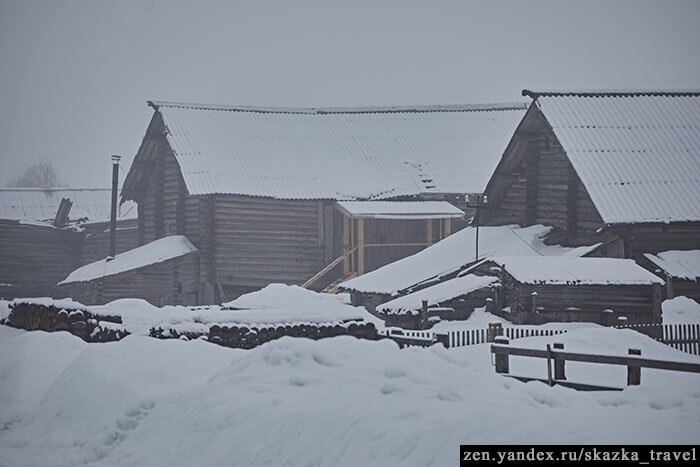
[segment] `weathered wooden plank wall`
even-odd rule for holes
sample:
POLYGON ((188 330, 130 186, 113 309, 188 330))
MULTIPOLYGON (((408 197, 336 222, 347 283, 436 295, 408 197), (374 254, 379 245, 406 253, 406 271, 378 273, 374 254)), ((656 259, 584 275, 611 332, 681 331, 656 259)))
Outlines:
POLYGON ((222 284, 249 287, 262 287, 272 282, 280 282, 292 284, 301 284, 322 268, 322 258, 319 246, 319 212, 317 200, 286 200, 229 195, 216 195, 214 203, 214 222, 215 226, 214 249, 214 259, 217 275, 222 284))
POLYGON ((86 305, 103 304, 121 298, 141 298, 157 306, 184 304, 189 305, 196 305, 199 286, 199 269, 198 254, 191 254, 139 269, 86 282, 78 283, 69 285, 73 299, 86 305))
POLYGON ((79 266, 82 235, 70 230, 37 225, 23 224, 16 221, 0 220, 0 285, 0 296, 7 298, 22 296, 67 296, 64 292, 56 288, 56 284, 67 277, 69 273, 79 266))
MULTIPOLYGON (((110 227, 109 222, 89 224, 84 227, 84 237, 82 245, 82 253, 80 263, 82 265, 103 259, 109 255, 109 243, 110 245, 109 231, 110 227)), ((116 241, 116 254, 138 247, 138 222, 135 218, 118 222, 117 226, 116 241)))

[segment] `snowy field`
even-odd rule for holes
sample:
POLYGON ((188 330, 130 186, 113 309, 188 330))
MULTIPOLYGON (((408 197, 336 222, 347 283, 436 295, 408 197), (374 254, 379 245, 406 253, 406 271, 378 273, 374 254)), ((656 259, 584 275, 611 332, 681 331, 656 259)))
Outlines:
MULTIPOLYGON (((89 344, 67 333, 27 332, 0 325, 0 466, 70 466, 82 464, 103 466, 208 465, 366 466, 456 466, 459 443, 700 443, 700 375, 642 369, 642 385, 619 392, 578 392, 535 382, 523 383, 496 374, 491 364, 488 344, 454 349, 435 347, 400 349, 390 340, 371 342, 345 336, 315 341, 285 337, 251 350, 235 350, 200 341, 160 340, 134 335, 115 343, 89 344)), ((514 340, 511 345, 542 347, 549 342, 563 342, 567 349, 623 355, 629 347, 641 348, 643 357, 700 362, 700 358, 682 353, 633 331, 608 329, 595 326, 577 328, 561 336, 514 340)), ((624 387, 626 374, 624 367, 567 363, 568 379, 624 387)), ((514 357, 511 363, 512 374, 545 377, 545 360, 514 357)))

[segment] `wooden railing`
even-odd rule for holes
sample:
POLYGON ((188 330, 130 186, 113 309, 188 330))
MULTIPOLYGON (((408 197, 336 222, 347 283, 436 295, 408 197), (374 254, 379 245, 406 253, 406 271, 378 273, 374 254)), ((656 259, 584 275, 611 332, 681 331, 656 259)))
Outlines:
POLYGON ((347 253, 337 258, 308 280, 301 286, 304 288, 308 288, 342 262, 349 259, 352 254, 358 249, 355 247, 347 252, 347 253))
POLYGON ((516 378, 525 381, 537 380, 547 382, 550 386, 558 384, 584 390, 601 390, 620 389, 601 386, 567 382, 565 372, 565 361, 571 361, 626 366, 628 375, 627 385, 639 385, 641 381, 641 368, 645 368, 700 373, 700 364, 694 363, 658 360, 647 359, 641 357, 641 349, 628 349, 628 356, 616 356, 565 352, 563 343, 554 344, 554 348, 547 343, 546 350, 526 348, 518 348, 510 347, 508 338, 499 335, 491 347, 491 352, 494 356, 496 373, 509 375, 509 356, 518 356, 547 359, 547 379, 523 377, 516 378))

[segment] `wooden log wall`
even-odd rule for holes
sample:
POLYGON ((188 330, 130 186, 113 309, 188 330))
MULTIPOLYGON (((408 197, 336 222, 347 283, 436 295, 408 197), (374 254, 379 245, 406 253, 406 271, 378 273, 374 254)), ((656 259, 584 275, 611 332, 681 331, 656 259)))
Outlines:
POLYGON ((65 278, 79 265, 82 234, 69 230, 45 226, 22 224, 16 221, 0 220, 0 285, 0 296, 7 298, 22 296, 44 296, 63 297, 67 296, 66 291, 57 288, 57 283, 65 278))
POLYGON ((628 249, 627 253, 629 257, 636 258, 644 253, 656 253, 669 250, 689 250, 700 249, 700 222, 656 224, 645 224, 621 226, 613 228, 614 232, 622 236, 628 249))
POLYGON ((198 255, 194 253, 143 268, 86 282, 70 284, 71 295, 74 300, 87 305, 98 305, 122 298, 141 298, 156 306, 173 305, 196 305, 199 286, 199 266, 198 255))
MULTIPOLYGON (((84 237, 82 245, 82 253, 80 263, 82 265, 103 259, 109 255, 110 237, 110 227, 109 222, 103 222, 101 223, 87 224, 84 228, 84 237)), ((135 219, 118 221, 117 225, 116 242, 116 254, 124 252, 139 246, 138 231, 138 221, 135 219)))
POLYGON ((215 236, 213 241, 216 272, 222 284, 243 287, 262 287, 272 282, 280 282, 300 285, 322 268, 322 256, 319 246, 319 211, 317 201, 301 200, 285 200, 228 195, 216 195, 214 205, 215 236))

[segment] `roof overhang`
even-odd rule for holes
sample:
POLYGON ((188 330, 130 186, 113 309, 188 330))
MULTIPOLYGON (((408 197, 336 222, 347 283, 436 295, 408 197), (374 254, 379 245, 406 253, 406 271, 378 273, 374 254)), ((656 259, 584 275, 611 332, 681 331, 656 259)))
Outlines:
POLYGON ((336 208, 346 216, 351 218, 397 220, 416 220, 439 219, 460 219, 464 217, 464 212, 453 205, 445 201, 337 201, 336 208))

